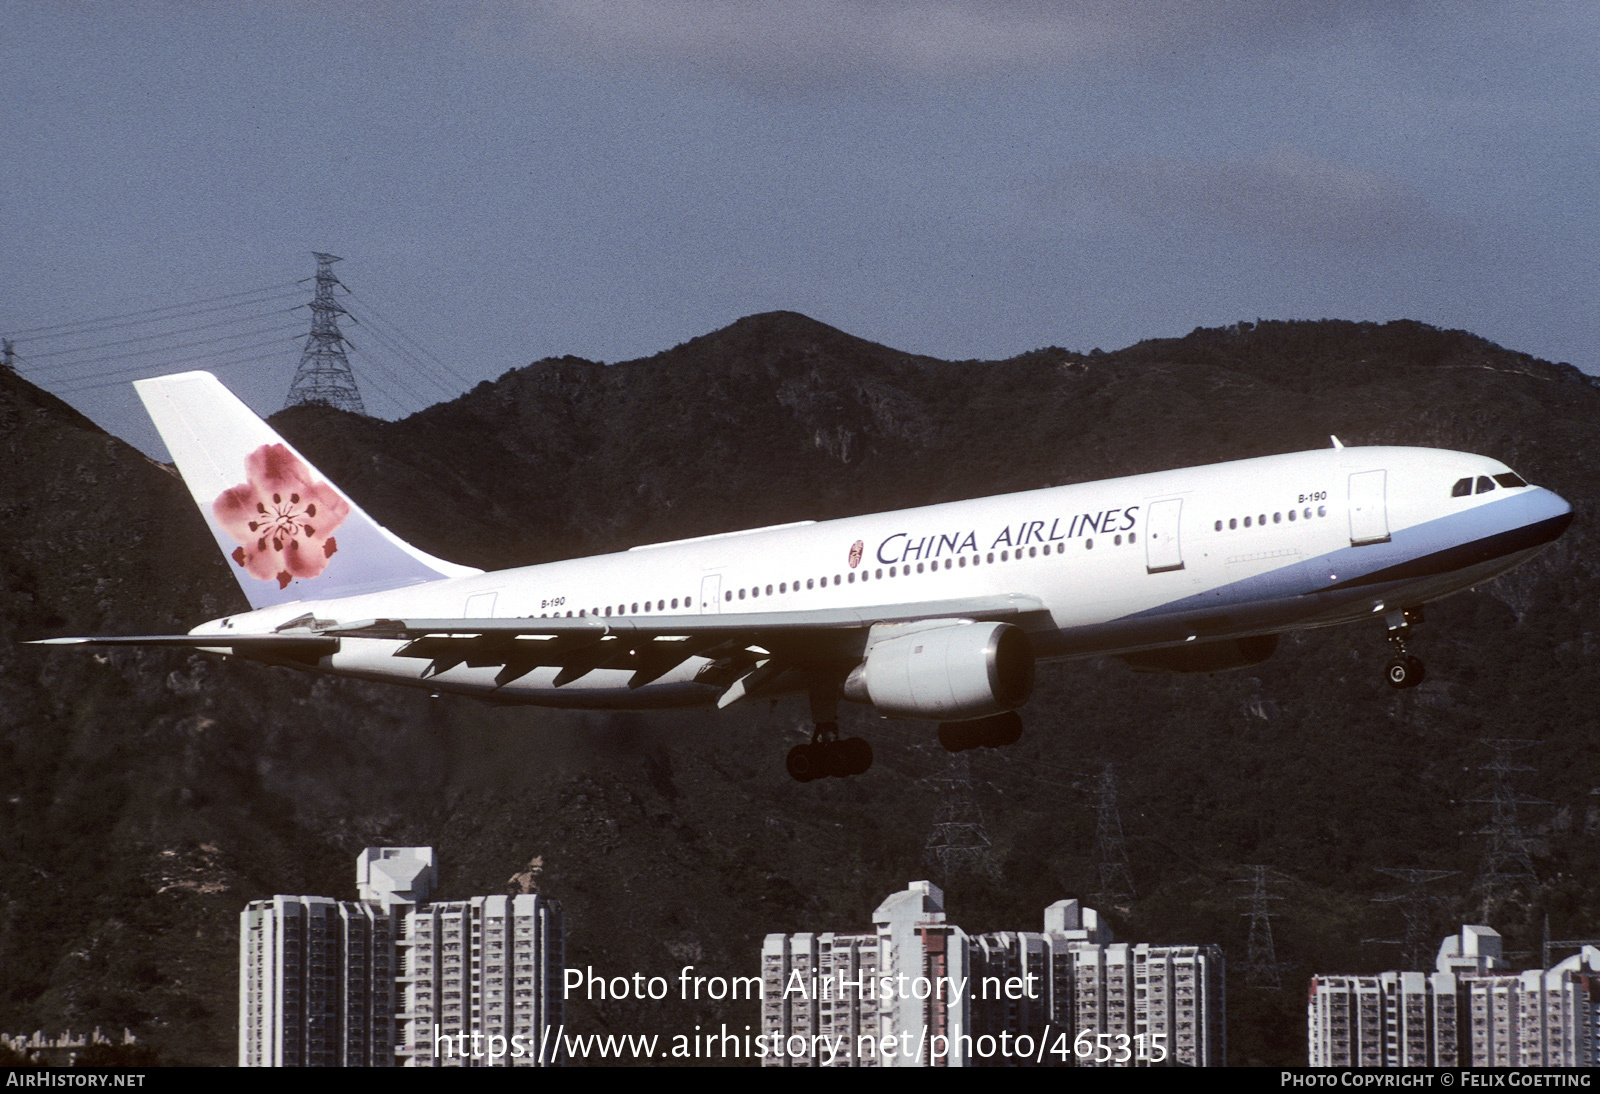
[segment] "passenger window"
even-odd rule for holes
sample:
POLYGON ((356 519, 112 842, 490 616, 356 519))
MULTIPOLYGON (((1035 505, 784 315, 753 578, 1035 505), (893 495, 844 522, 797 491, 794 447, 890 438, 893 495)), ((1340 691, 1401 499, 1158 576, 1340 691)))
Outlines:
POLYGON ((946 559, 944 562, 944 568, 947 570, 952 568, 953 564, 952 559, 946 559))
POLYGON ((1458 480, 1452 488, 1451 495, 1453 497, 1469 496, 1472 491, 1472 477, 1466 477, 1458 480))
POLYGON ((1312 515, 1312 511, 1308 506, 1303 511, 1303 515, 1304 519, 1311 519, 1312 515))
POLYGON ((773 595, 773 588, 770 584, 765 587, 765 594, 769 596, 773 595))
POLYGON ((874 577, 875 579, 880 580, 883 578, 883 571, 880 567, 880 569, 875 570, 874 577))
POLYGON ((1215 523, 1215 531, 1221 532, 1223 526, 1222 521, 1218 519, 1215 523))
POLYGON ((1494 482, 1486 476, 1479 476, 1476 481, 1476 486, 1475 493, 1480 494, 1491 491, 1496 488, 1494 482))
POLYGON ((993 552, 989 552, 986 558, 986 562, 991 564, 995 561, 993 552))
POLYGON ((1238 526, 1237 518, 1230 518, 1228 524, 1229 530, 1236 530, 1238 526))
POLYGON ((1288 520, 1292 522, 1297 519, 1297 512, 1292 510, 1287 512, 1288 520))
POLYGON ((725 592, 725 600, 730 602, 733 598, 733 594, 731 590, 725 592))
POLYGON ((1085 546, 1086 550, 1092 550, 1094 543, 1093 538, 1088 538, 1085 542, 1085 546))
POLYGON ((1037 548, 1033 547, 1029 547, 1029 558, 1036 557, 1037 553, 1037 548))
POLYGON ((673 598, 671 602, 671 607, 675 610, 678 608, 679 602, 678 598, 673 598))
POLYGON ((1259 515, 1258 520, 1259 525, 1263 526, 1267 523, 1267 519, 1265 513, 1259 515))
POLYGON ((1244 518, 1244 527, 1248 528, 1252 526, 1252 518, 1248 516, 1244 518))
POLYGON ((1281 523, 1282 516, 1281 512, 1275 512, 1272 519, 1274 524, 1281 523))
POLYGON ((808 590, 814 588, 814 579, 808 579, 806 583, 806 587, 808 590))
POLYGON ((1119 534, 1114 537, 1114 545, 1121 546, 1123 537, 1119 534))
POLYGON ((1326 517, 1326 506, 1318 506, 1316 511, 1318 517, 1326 517))
POLYGON ((1009 560, 1009 551, 1003 550, 1000 556, 1002 562, 1009 560))
POLYGON ((1515 488, 1526 487, 1528 484, 1516 474, 1508 472, 1509 473, 1498 474, 1492 477, 1500 486, 1508 488, 1515 488))
POLYGON ((637 603, 633 603, 631 610, 631 614, 638 614, 639 610, 639 607, 637 603))
POLYGON ((1128 538, 1129 545, 1136 542, 1136 533, 1129 533, 1128 538))
POLYGON ((966 565, 966 560, 965 556, 959 556, 959 566, 964 569, 966 565))
POLYGON ((853 570, 848 576, 848 583, 854 583, 856 578, 855 572, 853 570))
POLYGON ((924 572, 924 564, 920 562, 917 565, 917 573, 920 574, 924 572))

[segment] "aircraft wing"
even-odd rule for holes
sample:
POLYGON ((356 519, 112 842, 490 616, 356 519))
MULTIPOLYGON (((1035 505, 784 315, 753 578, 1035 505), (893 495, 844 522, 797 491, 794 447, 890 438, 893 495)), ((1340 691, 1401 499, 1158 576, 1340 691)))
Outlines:
POLYGON ((609 618, 376 619, 326 629, 323 635, 409 640, 396 655, 429 659, 429 676, 464 663, 471 667, 502 666, 495 680, 500 687, 540 667, 558 667, 557 688, 598 668, 631 669, 630 689, 650 683, 692 657, 705 657, 711 662, 696 679, 728 689, 723 706, 799 664, 859 659, 869 644, 872 628, 933 620, 1015 620, 1045 610, 1041 601, 1032 596, 1002 595, 873 607, 761 613, 637 616, 609 618))
POLYGON ((757 613, 564 618, 374 619, 342 624, 314 620, 309 627, 257 635, 209 634, 56 638, 33 644, 114 646, 137 645, 224 650, 256 660, 312 662, 338 651, 342 639, 380 639, 405 641, 395 656, 426 659, 425 678, 459 666, 500 668, 495 684, 503 686, 541 667, 558 667, 557 688, 599 668, 633 670, 627 686, 637 688, 656 680, 694 656, 709 659, 696 680, 725 689, 723 706, 775 680, 787 670, 809 663, 853 661, 864 655, 874 628, 940 620, 987 620, 1025 623, 1027 617, 1046 611, 1040 599, 1022 595, 999 595, 861 608, 757 613))

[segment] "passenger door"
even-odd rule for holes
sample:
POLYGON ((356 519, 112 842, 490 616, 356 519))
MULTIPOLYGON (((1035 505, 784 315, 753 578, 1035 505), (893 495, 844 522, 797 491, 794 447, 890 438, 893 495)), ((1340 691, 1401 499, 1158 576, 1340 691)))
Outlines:
POLYGON ((1184 569, 1179 532, 1182 498, 1154 502, 1148 509, 1145 529, 1147 558, 1147 570, 1150 574, 1184 569))
POLYGON ((1355 546, 1388 542, 1390 538, 1386 510, 1386 470, 1376 470, 1351 474, 1349 478, 1349 516, 1351 545, 1355 546))

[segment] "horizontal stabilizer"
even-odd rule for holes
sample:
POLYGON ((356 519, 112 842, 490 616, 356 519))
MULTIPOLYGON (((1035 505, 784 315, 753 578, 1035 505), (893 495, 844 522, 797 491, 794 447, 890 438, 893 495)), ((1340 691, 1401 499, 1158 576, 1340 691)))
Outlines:
POLYGON ((341 643, 339 638, 330 636, 273 634, 255 635, 184 635, 66 637, 31 641, 25 644, 67 646, 134 646, 169 647, 226 651, 237 655, 272 660, 286 660, 315 663, 319 658, 337 653, 341 643))

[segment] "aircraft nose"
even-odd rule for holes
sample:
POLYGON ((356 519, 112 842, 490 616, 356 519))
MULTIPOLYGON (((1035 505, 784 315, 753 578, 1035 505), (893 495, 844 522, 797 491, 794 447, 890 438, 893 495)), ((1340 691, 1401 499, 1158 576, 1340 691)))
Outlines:
POLYGON ((1572 521, 1574 513, 1573 507, 1565 498, 1547 489, 1541 489, 1540 497, 1542 514, 1533 522, 1541 525, 1549 530, 1549 538, 1554 539, 1567 529, 1572 521))

